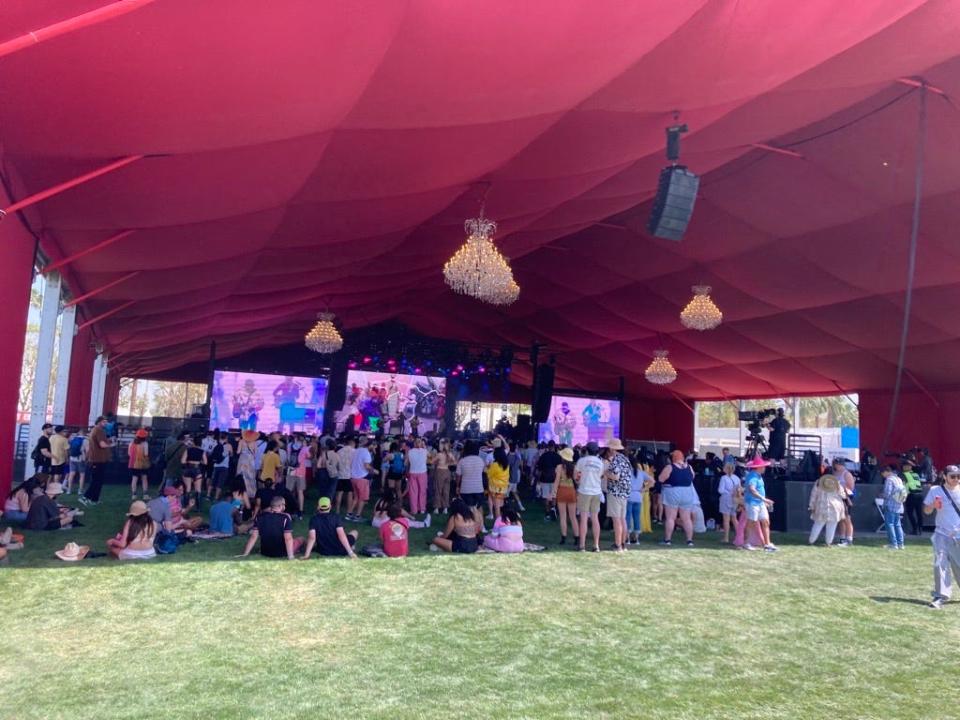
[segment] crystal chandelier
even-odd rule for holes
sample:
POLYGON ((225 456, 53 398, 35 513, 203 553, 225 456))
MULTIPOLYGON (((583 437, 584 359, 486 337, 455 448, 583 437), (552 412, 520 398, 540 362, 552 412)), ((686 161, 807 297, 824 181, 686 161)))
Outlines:
POLYGON ((316 353, 329 354, 339 351, 343 345, 343 339, 333 323, 334 314, 326 312, 322 312, 317 315, 318 320, 305 337, 305 346, 316 353))
POLYGON ((668 359, 668 351, 664 350, 658 350, 654 352, 654 359, 647 368, 645 372, 645 376, 648 381, 654 384, 661 385, 666 385, 675 381, 677 377, 677 372, 668 359))
POLYGON ((483 217, 482 208, 480 217, 466 220, 464 227, 468 236, 465 242, 447 262, 443 270, 445 281, 455 292, 473 297, 495 305, 508 305, 514 302, 519 295, 520 289, 515 281, 508 261, 496 248, 492 240, 497 228, 496 223, 483 217))
POLYGON ((723 321, 723 314, 710 298, 711 287, 704 285, 692 286, 694 296, 682 311, 680 316, 682 324, 688 328, 703 331, 716 328, 723 321))

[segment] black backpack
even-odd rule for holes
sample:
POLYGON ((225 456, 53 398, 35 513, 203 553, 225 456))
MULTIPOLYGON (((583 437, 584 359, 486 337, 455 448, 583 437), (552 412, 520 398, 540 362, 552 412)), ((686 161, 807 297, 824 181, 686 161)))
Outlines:
POLYGON ((224 458, 224 451, 223 444, 218 442, 214 447, 210 455, 210 462, 215 465, 221 462, 224 458))

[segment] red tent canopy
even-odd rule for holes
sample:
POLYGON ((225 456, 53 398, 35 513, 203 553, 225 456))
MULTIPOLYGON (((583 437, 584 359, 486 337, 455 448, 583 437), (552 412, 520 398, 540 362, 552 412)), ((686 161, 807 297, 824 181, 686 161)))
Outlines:
POLYGON ((419 332, 476 342, 524 346, 539 338, 558 354, 558 385, 608 390, 625 374, 631 395, 666 393, 641 379, 654 350, 665 345, 681 375, 670 390, 691 399, 890 387, 894 376, 906 284, 920 90, 897 79, 919 77, 947 94, 929 93, 926 168, 907 369, 926 388, 957 385, 952 352, 960 348, 960 248, 956 241, 960 186, 960 113, 949 97, 960 97, 960 5, 949 0, 585 2, 581 0, 538 2, 300 2, 8 0, 0 8, 0 131, 4 179, 14 202, 126 157, 145 156, 19 211, 53 262, 132 230, 63 267, 74 297, 105 288, 80 304, 98 339, 120 359, 123 374, 157 374, 206 357, 209 339, 217 339, 220 356, 299 340, 325 304, 350 328, 398 317, 419 332), (499 244, 511 260, 523 294, 515 305, 501 310, 453 295, 442 282, 441 267, 463 240, 462 220, 478 213, 478 181, 490 182, 486 213, 500 223, 499 244), (664 131, 676 112, 692 129, 683 141, 683 162, 704 178, 692 223, 682 243, 653 239, 643 229, 664 157, 664 131), (682 330, 678 313, 699 283, 712 285, 726 322, 707 334, 682 330))

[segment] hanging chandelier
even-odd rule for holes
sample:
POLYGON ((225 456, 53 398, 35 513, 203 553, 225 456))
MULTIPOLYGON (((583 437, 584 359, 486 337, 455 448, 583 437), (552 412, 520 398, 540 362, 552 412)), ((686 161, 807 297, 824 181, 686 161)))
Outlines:
POLYGON ((322 312, 317 315, 317 322, 306 335, 304 341, 307 348, 321 354, 329 354, 339 351, 343 346, 343 339, 333 322, 335 316, 331 313, 322 312))
POLYGON ((701 331, 715 329, 723 321, 723 314, 710 298, 711 286, 697 285, 692 287, 694 296, 682 311, 680 316, 681 322, 685 327, 701 331))
POLYGON ((445 281, 454 291, 496 305, 509 305, 517 299, 520 289, 515 281, 508 261, 495 247, 492 238, 497 229, 496 223, 483 217, 482 207, 480 217, 466 220, 464 226, 467 237, 466 241, 446 263, 443 270, 445 281))
POLYGON ((677 378, 677 372, 669 360, 667 350, 658 350, 654 352, 654 359, 647 368, 645 372, 645 376, 648 381, 654 384, 661 385, 666 385, 674 382, 677 378))

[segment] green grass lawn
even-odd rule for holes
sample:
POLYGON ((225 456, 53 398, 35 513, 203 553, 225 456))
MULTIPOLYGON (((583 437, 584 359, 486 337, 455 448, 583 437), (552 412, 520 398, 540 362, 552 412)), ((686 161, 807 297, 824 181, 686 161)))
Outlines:
MULTIPOLYGON (((960 603, 937 613, 924 607, 931 583, 929 540, 909 540, 906 552, 885 552, 881 536, 870 536, 849 549, 807 548, 799 537, 779 537, 780 554, 738 552, 720 547, 715 534, 699 537, 697 549, 656 547, 653 537, 631 553, 580 554, 555 547, 557 527, 529 511, 525 530, 528 540, 550 545, 548 552, 518 556, 450 556, 424 552, 431 530, 412 531, 411 543, 419 554, 403 560, 236 560, 242 539, 186 545, 177 554, 138 564, 96 559, 67 565, 51 554, 70 539, 102 551, 104 539, 119 529, 127 502, 121 488, 109 487, 103 506, 86 511, 85 527, 60 533, 28 534, 27 545, 0 568, 0 718, 585 718, 858 718, 935 720, 960 717, 953 676, 960 653, 960 603)), ((374 540, 374 530, 361 527, 361 543, 374 540)))

